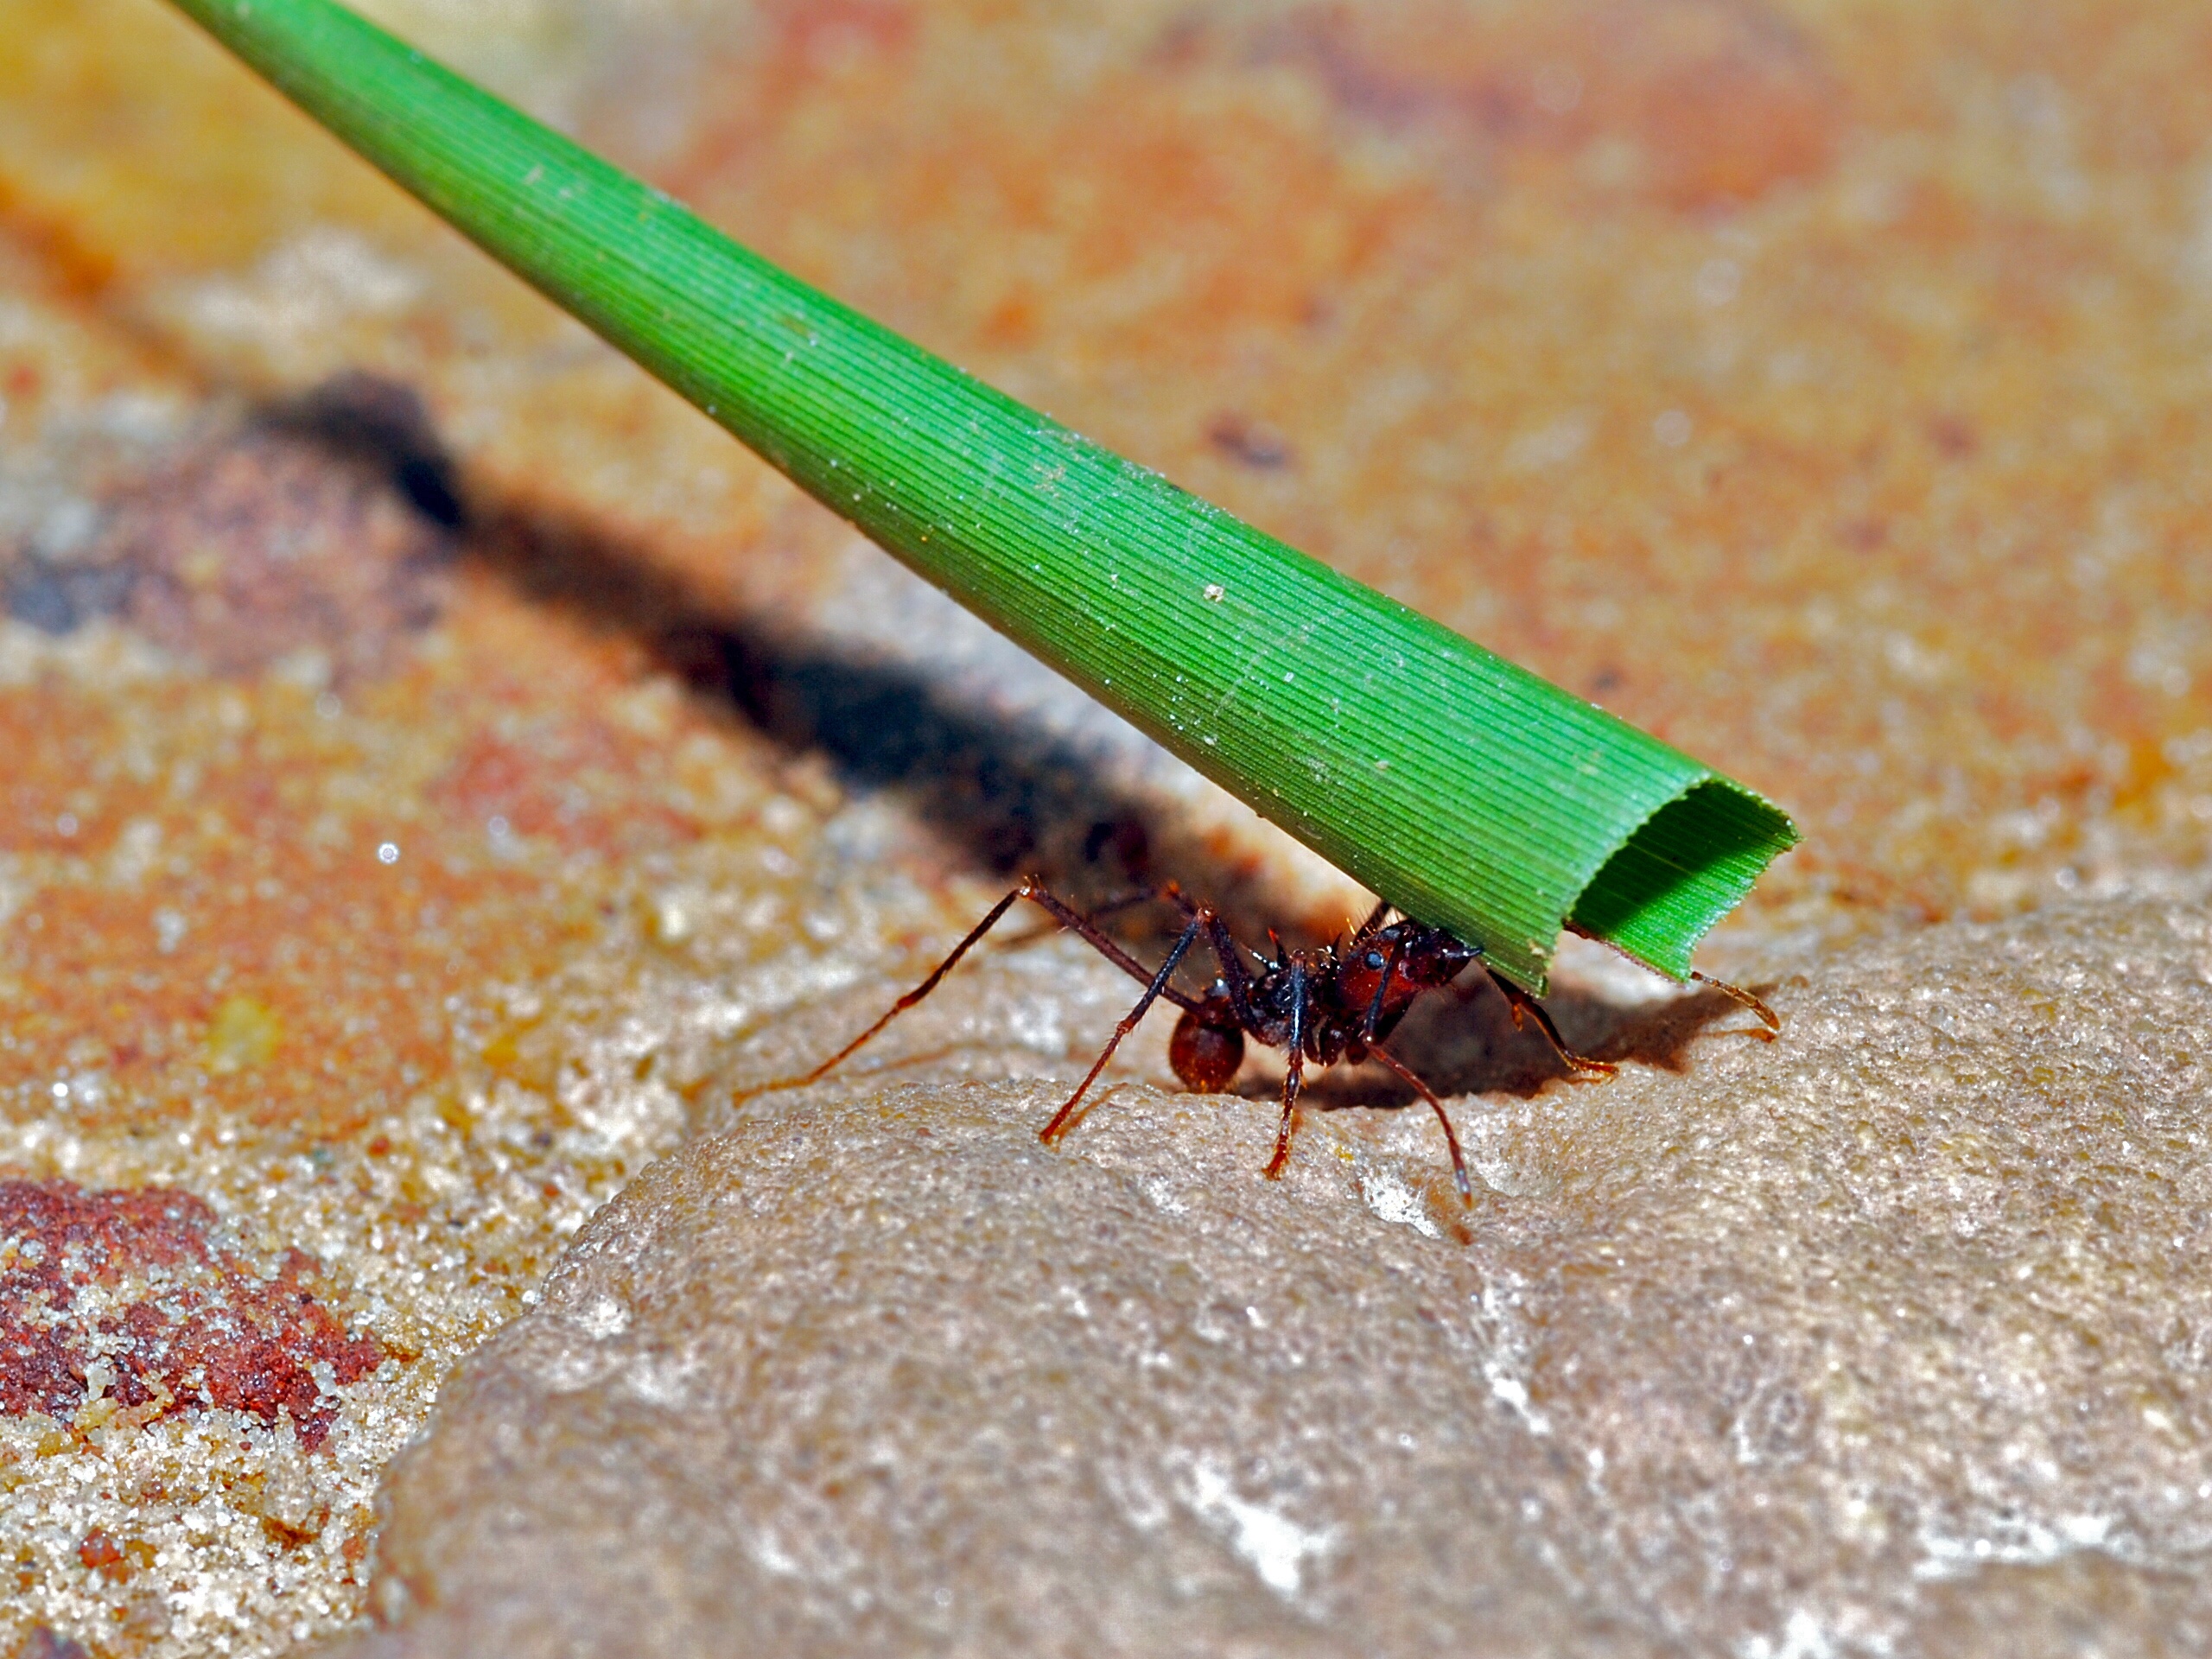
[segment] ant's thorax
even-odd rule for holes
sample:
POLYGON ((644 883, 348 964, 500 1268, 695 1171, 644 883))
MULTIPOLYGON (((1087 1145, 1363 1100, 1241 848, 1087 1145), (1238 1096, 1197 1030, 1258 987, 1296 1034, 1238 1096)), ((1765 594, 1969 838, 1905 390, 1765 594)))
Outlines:
POLYGON ((1288 952, 1278 940, 1273 961, 1254 952, 1241 988, 1224 976, 1214 982, 1193 1015, 1198 1020, 1224 1029, 1236 1026, 1263 1045, 1287 1049, 1294 1039, 1308 1058, 1323 1065, 1363 1059, 1371 1044, 1389 1035, 1420 995, 1447 985, 1483 953, 1446 931, 1402 919, 1387 926, 1371 925, 1311 951, 1288 952))

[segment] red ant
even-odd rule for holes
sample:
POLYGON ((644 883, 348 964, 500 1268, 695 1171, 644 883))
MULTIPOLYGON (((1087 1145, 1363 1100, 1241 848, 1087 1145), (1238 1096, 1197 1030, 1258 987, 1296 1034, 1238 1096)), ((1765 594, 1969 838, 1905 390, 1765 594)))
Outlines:
MULTIPOLYGON (((1087 917, 1032 877, 1001 899, 927 977, 845 1046, 804 1075, 772 1081, 736 1093, 733 1103, 816 1082, 866 1045, 900 1014, 924 1000, 1018 900, 1029 899, 1146 988, 1079 1084, 1039 1135, 1047 1144, 1057 1143, 1116 1049, 1157 1000, 1164 999, 1183 1010, 1168 1047, 1171 1067, 1186 1088, 1199 1094, 1224 1091, 1242 1065, 1247 1036, 1287 1053, 1279 1135, 1264 1177, 1278 1179, 1288 1163, 1295 1111, 1308 1059, 1319 1065, 1377 1060, 1416 1090, 1432 1109, 1445 1135, 1461 1201, 1472 1205, 1471 1185, 1455 1131, 1440 1100, 1422 1080, 1381 1045, 1421 995, 1445 988, 1484 955, 1481 947, 1409 918, 1389 921, 1394 906, 1381 902, 1350 938, 1312 952, 1286 952, 1278 939, 1274 962, 1252 952, 1255 973, 1217 912, 1192 901, 1173 885, 1107 906, 1096 915, 1159 897, 1178 906, 1185 925, 1159 969, 1150 972, 1087 917), (1170 983, 1177 968, 1201 938, 1211 948, 1220 972, 1205 994, 1193 996, 1170 983)), ((1567 1065, 1577 1072, 1612 1076, 1617 1066, 1570 1051, 1548 1014, 1530 995, 1484 964, 1486 972, 1507 1001, 1516 1027, 1531 1020, 1567 1065)), ((1780 1021, 1758 996, 1699 974, 1693 976, 1752 1009, 1772 1032, 1780 1021)))

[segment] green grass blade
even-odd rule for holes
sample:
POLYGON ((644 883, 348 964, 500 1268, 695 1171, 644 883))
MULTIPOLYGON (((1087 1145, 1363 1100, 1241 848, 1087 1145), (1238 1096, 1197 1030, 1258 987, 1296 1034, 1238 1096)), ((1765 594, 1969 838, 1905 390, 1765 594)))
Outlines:
POLYGON ((911 567, 1234 793, 1408 912, 1481 944, 1500 972, 1540 991, 1564 919, 1681 978, 1695 943, 1797 836, 1786 816, 1738 784, 1029 410, 769 265, 665 197, 474 86, 329 0, 174 0, 184 10, 372 163, 911 567))

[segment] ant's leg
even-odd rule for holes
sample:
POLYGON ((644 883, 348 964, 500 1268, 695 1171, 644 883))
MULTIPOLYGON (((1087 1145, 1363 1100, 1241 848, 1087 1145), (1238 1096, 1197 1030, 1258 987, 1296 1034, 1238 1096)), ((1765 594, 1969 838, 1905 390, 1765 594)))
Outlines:
POLYGON ((1169 993, 1168 981, 1199 935, 1202 925, 1201 917, 1193 916, 1158 971, 1152 976, 1145 991, 1128 1014, 1122 1019, 1077 1088, 1040 1134, 1040 1139, 1051 1144, 1063 1134, 1081 1101, 1125 1037, 1135 1027, 1154 1001, 1169 993))
POLYGON ((1091 921, 1145 904, 1161 900, 1169 897, 1172 888, 1172 884, 1167 887, 1147 887, 1124 893, 1092 906, 1087 913, 1091 921))
POLYGON ((765 1094, 804 1086, 820 1079, 876 1036, 899 1014, 925 999, 959 962, 1021 898, 1036 898, 1043 890, 1027 880, 1000 900, 922 982, 898 1000, 881 1017, 833 1055, 804 1074, 778 1079, 733 1093, 734 1106, 765 1094))
POLYGON ((1287 1061, 1283 1093, 1283 1108, 1274 1153, 1262 1173, 1266 1179, 1280 1179, 1289 1160, 1295 1109, 1302 1086, 1304 1021, 1307 992, 1303 957, 1294 957, 1291 971, 1289 1034, 1287 1046, 1287 1061))
POLYGON ((1456 1184, 1464 1205, 1472 1207, 1471 1186, 1455 1130, 1440 1099, 1416 1074, 1382 1047, 1370 1043, 1369 1057, 1377 1059, 1414 1088, 1433 1109, 1446 1138, 1456 1184))
POLYGON ((1263 1171, 1264 1179, 1279 1179, 1287 1167, 1290 1154, 1296 1103, 1302 1088, 1303 1053, 1302 1046, 1291 1049, 1286 1074, 1283 1095, 1283 1107, 1277 1141, 1272 1158, 1263 1171))
POLYGON ((1287 1167, 1290 1154, 1296 1103, 1302 1087, 1303 1047, 1295 1047, 1291 1050, 1286 1073, 1283 1096, 1283 1108, 1275 1148, 1269 1162, 1263 1171, 1263 1178, 1269 1179, 1279 1179, 1287 1167))
MULTIPOLYGON (((1063 906, 1071 913, 1096 925, 1104 918, 1141 906, 1159 901, 1166 897, 1166 893, 1161 887, 1148 887, 1122 893, 1090 906, 1087 911, 1076 912, 1072 906, 1063 906)), ((1141 969, 1136 976, 1141 980, 1148 976, 1141 969)), ((1058 912, 1054 912, 1055 919, 1059 920, 1058 912)), ((1068 924, 1062 920, 1059 925, 1065 928, 1068 924)))
POLYGON ((1248 1033, 1258 1035, 1263 1024, 1252 1000, 1252 982, 1240 950, 1225 922, 1214 912, 1193 912, 1194 916, 1203 914, 1208 943, 1220 969, 1220 976, 1229 1002, 1241 1027, 1248 1033))
POLYGON ((1370 937, 1379 929, 1393 907, 1388 899, 1379 900, 1366 919, 1351 937, 1351 944, 1356 947, 1358 944, 1370 937))
MULTIPOLYGON (((1066 929, 1075 933, 1099 954, 1141 984, 1150 987, 1147 998, 1160 997, 1189 1012, 1197 1007, 1197 1000, 1164 982, 1153 986, 1157 976, 1142 966, 1125 949, 1097 926, 1092 918, 1084 915, 1039 884, 1026 883, 1022 894, 1044 909, 1066 929)), ((1180 902, 1180 896, 1172 886, 1141 896, 1147 898, 1160 897, 1180 902)), ((1125 907, 1118 902, 1108 908, 1125 907)))
POLYGON ((1253 982, 1240 950, 1225 921, 1214 910, 1192 904, 1171 884, 1162 894, 1179 905, 1195 925, 1200 925, 1218 967, 1221 988, 1237 1025, 1243 1033, 1275 1046, 1267 1033, 1268 1024, 1253 1000, 1253 982))
POLYGON ((1755 994, 1693 969, 1690 978, 1721 992, 1753 1013, 1764 1024, 1765 1030, 1746 1033, 1769 1041, 1779 1031, 1781 1023, 1777 1014, 1755 994))
POLYGON ((1516 1028, 1522 1027, 1526 1020, 1533 1020, 1560 1058, 1574 1071, 1607 1076, 1617 1074, 1618 1068, 1614 1064, 1582 1056, 1568 1048, 1548 1014, 1530 994, 1492 970, 1490 976, 1508 1001, 1516 1028))
MULTIPOLYGON (((1091 922, 1033 878, 1025 881, 1001 899, 922 982, 901 998, 875 1022, 828 1059, 804 1074, 773 1080, 733 1094, 733 1104, 741 1104, 760 1095, 804 1086, 820 1079, 880 1033, 896 1017, 925 999, 1019 899, 1027 899, 1043 908, 1062 925, 1074 931, 1103 956, 1141 982, 1149 979, 1147 970, 1091 922)), ((1164 994, 1179 1006, 1191 1008, 1192 1001, 1168 987, 1164 994)))
POLYGON ((1361 1041, 1371 1048, 1389 986, 1398 966, 1402 953, 1403 943, 1402 938, 1393 942, 1380 979, 1363 1022, 1361 1032, 1361 1041))

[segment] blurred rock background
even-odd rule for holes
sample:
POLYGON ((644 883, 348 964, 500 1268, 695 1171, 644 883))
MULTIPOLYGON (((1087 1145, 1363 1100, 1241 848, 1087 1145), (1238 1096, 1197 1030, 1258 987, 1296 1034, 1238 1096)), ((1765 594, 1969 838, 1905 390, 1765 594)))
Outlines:
MULTIPOLYGON (((1791 1016, 1770 1048, 1599 955, 1569 954, 1557 1011, 1623 1078, 1570 1086, 1471 982, 1408 1030, 1404 1052, 1452 1093, 1486 1190, 1464 1218, 1412 1114, 1310 1112, 1289 1186, 1257 1184, 1267 1105, 1173 1103, 1154 1030, 1062 1154, 1028 1149, 1050 1092, 988 1081, 1079 1073, 1129 992, 1086 952, 1021 928, 886 1045, 890 1071, 732 1116, 728 1090, 834 1047, 1027 869, 1090 897, 1170 875, 1287 933, 1338 928, 1362 896, 911 578, 352 161, 154 0, 0 0, 0 1640, 35 1654, 270 1654, 358 1638, 391 1650, 713 1649, 732 1632, 779 1650, 1704 1652, 2196 1652, 2208 1640, 2203 1100, 2212 664, 2205 430, 2212 314, 2212 19, 2184 4, 1310 3, 382 0, 377 17, 691 203, 755 249, 1075 426, 1738 775, 1792 809, 1808 835, 1706 952, 1791 1016), (838 1319, 779 1299, 823 1260, 838 1319), (268 1356, 250 1379, 210 1370, 224 1343, 268 1356), (1069 1338, 1067 1299, 1121 1315, 1069 1338)), ((1320 1103, 1400 1100, 1362 1076, 1320 1103)))

